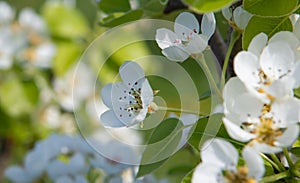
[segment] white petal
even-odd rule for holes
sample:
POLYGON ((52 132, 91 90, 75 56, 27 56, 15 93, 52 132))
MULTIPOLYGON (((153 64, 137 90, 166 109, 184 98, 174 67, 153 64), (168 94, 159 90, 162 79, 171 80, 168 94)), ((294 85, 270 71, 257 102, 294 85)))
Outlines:
POLYGON ((103 102, 107 107, 111 108, 113 107, 112 102, 112 89, 113 83, 112 85, 111 83, 106 85, 102 88, 101 93, 101 97, 103 102))
POLYGON ((32 180, 21 167, 17 166, 10 166, 12 167, 7 168, 4 173, 6 177, 16 183, 27 183, 32 182, 33 178, 32 180))
POLYGON ((259 119, 260 114, 261 116, 261 111, 263 107, 264 103, 259 99, 255 96, 249 93, 244 93, 236 98, 235 102, 233 107, 235 112, 240 115, 240 120, 244 121, 248 121, 249 119, 252 121, 256 121, 254 120, 259 119))
POLYGON ((56 183, 74 183, 72 179, 70 179, 72 178, 66 175, 64 176, 62 176, 56 179, 55 182, 56 183))
POLYGON ((261 67, 265 74, 269 77, 275 79, 277 79, 283 75, 289 72, 293 69, 294 63, 294 53, 290 46, 284 42, 280 42, 279 41, 271 43, 263 50, 263 51, 261 55, 260 62, 261 67))
POLYGON ((232 17, 232 11, 230 7, 231 6, 228 6, 222 9, 222 14, 227 21, 230 21, 232 17))
POLYGON ((207 37, 204 35, 195 35, 189 42, 185 48, 186 48, 187 52, 189 52, 191 54, 198 54, 205 50, 205 47, 206 49, 208 43, 207 41, 207 37))
POLYGON ((258 58, 261 53, 263 49, 266 45, 268 40, 268 36, 264 33, 260 33, 256 35, 251 41, 248 47, 248 51, 253 52, 251 53, 255 54, 258 58))
POLYGON ((35 52, 36 54, 34 60, 34 64, 39 67, 43 68, 47 68, 51 66, 51 62, 56 52, 56 48, 54 44, 50 43, 43 43, 36 48, 35 52))
POLYGON ((236 123, 235 123, 231 121, 226 118, 223 118, 223 120, 226 130, 231 138, 232 138, 239 141, 243 142, 247 142, 256 137, 255 136, 255 135, 248 132, 244 130, 236 123))
POLYGON ((201 164, 197 166, 193 174, 191 183, 201 183, 199 182, 208 183, 220 183, 224 182, 222 174, 222 170, 218 167, 213 164, 207 163, 201 163, 201 164))
POLYGON ((233 111, 233 105, 235 101, 236 97, 247 91, 246 88, 242 82, 238 77, 232 77, 234 78, 230 78, 230 80, 226 82, 225 86, 223 90, 224 107, 226 110, 233 111))
POLYGON ((88 182, 84 176, 78 175, 75 177, 75 182, 73 183, 88 183, 88 182))
POLYGON ((254 141, 251 147, 260 152, 268 154, 274 153, 278 153, 282 151, 282 148, 275 146, 271 146, 264 143, 259 143, 255 141, 254 141))
POLYGON ((189 54, 184 48, 177 46, 172 46, 167 48, 166 48, 162 50, 163 55, 165 55, 169 60, 178 62, 182 62, 186 60, 190 55, 189 54))
POLYGON ((69 161, 69 164, 67 165, 68 171, 70 174, 76 176, 74 175, 85 173, 86 166, 85 161, 85 159, 83 155, 79 153, 77 153, 71 157, 69 161))
POLYGON ((195 16, 191 13, 187 12, 182 12, 184 13, 181 13, 176 17, 174 27, 174 31, 177 35, 182 36, 184 37, 192 34, 199 33, 199 25, 198 21, 195 16))
POLYGON ((201 150, 201 158, 203 163, 211 163, 218 167, 226 169, 233 170, 235 169, 237 164, 239 155, 238 154, 237 150, 235 149, 233 145, 226 141, 218 138, 214 138, 216 139, 211 139, 205 142, 202 147, 201 150))
POLYGON ((201 33, 205 35, 210 39, 213 34, 215 31, 216 26, 216 22, 215 17, 213 12, 209 12, 211 13, 207 13, 203 14, 202 20, 201 23, 201 33))
POLYGON ((234 61, 234 68, 235 72, 241 81, 248 85, 249 84, 253 86, 255 86, 259 83, 260 79, 258 74, 259 74, 260 67, 258 59, 252 52, 241 51, 235 56, 234 61))
POLYGON ((141 93, 141 99, 143 104, 143 108, 148 108, 148 107, 151 103, 153 100, 153 91, 147 79, 142 80, 144 81, 140 81, 142 82, 141 93))
POLYGON ((100 120, 101 122, 104 127, 109 128, 115 128, 122 127, 126 126, 126 124, 120 121, 116 115, 115 114, 113 110, 109 110, 107 111, 102 114, 101 113, 100 120))
POLYGON ((46 31, 46 25, 43 19, 30 8, 24 8, 20 13, 19 18, 19 22, 22 27, 29 29, 31 29, 40 33, 42 33, 46 31))
POLYGON ((123 63, 119 69, 119 73, 121 77, 125 84, 131 85, 135 83, 138 80, 144 77, 145 77, 145 75, 144 71, 140 66, 140 65, 135 62, 129 61, 127 61, 123 63))
POLYGON ((15 12, 8 3, 7 3, 3 1, 1 1, 0 4, 0 23, 8 23, 13 20, 15 13, 15 12))
POLYGON ((282 98, 286 96, 292 96, 293 94, 293 89, 295 81, 293 77, 286 76, 282 78, 274 81, 274 82, 269 85, 264 87, 265 92, 271 95, 276 98, 282 98))
POLYGON ((26 155, 25 160, 25 164, 24 166, 26 170, 27 170, 29 175, 27 176, 30 176, 34 178, 38 178, 42 174, 46 167, 48 163, 47 158, 43 153, 42 155, 42 151, 37 150, 33 150, 26 155))
POLYGON ((297 48, 299 45, 299 41, 294 33, 287 31, 281 31, 277 33, 270 38, 269 43, 269 44, 274 42, 281 41, 285 42, 286 43, 293 49, 297 49, 297 48))
POLYGON ((245 29, 248 23, 252 16, 251 14, 246 11, 240 6, 236 8, 233 12, 233 17, 234 21, 240 29, 245 29))
POLYGON ((287 127, 287 128, 281 136, 279 136, 276 142, 276 145, 280 147, 287 147, 292 146, 293 143, 297 140, 299 133, 299 128, 298 124, 293 124, 288 126, 287 127))
POLYGON ((277 122, 276 126, 277 125, 281 127, 286 127, 286 126, 291 124, 295 124, 299 122, 300 110, 300 100, 296 98, 292 97, 289 97, 285 99, 280 101, 275 101, 273 104, 271 109, 271 113, 274 113, 274 117, 277 122))
POLYGON ((48 164, 47 169, 47 173, 49 177, 53 180, 58 179, 60 176, 68 174, 68 170, 66 164, 58 160, 54 160, 48 164))
POLYGON ((165 28, 161 28, 156 31, 156 38, 155 38, 158 45, 161 49, 164 49, 171 46, 175 45, 175 42, 178 41, 179 38, 178 38, 177 34, 176 34, 170 30, 165 28))
POLYGON ((246 162, 247 166, 249 170, 248 176, 255 178, 257 180, 258 180, 263 177, 264 173, 265 173, 265 169, 263 160, 260 156, 257 151, 250 147, 247 146, 243 149, 242 154, 242 155, 244 159, 246 162))
POLYGON ((293 70, 292 75, 295 80, 294 87, 294 88, 298 88, 300 85, 300 61, 297 61, 297 62, 294 67, 293 70))

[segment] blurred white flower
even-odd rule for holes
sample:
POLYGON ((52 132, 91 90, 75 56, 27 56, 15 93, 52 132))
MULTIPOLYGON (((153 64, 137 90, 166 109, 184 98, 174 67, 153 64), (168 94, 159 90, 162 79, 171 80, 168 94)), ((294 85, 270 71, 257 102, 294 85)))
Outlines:
POLYGON ((245 147, 242 152, 242 155, 246 163, 246 164, 242 166, 238 166, 238 161, 239 157, 238 152, 233 145, 226 141, 221 139, 211 139, 206 142, 202 147, 201 151, 201 155, 202 163, 199 164, 194 171, 192 178, 192 183, 207 182, 211 183, 226 182, 258 182, 263 176, 265 172, 264 162, 257 152, 253 149, 249 147, 245 147))
POLYGON ((230 8, 230 6, 229 6, 222 9, 222 13, 226 20, 227 20, 231 23, 230 24, 236 25, 238 29, 244 30, 246 27, 248 23, 252 16, 252 14, 251 14, 245 10, 240 6, 235 8, 233 12, 232 11, 230 8))
POLYGON ((274 100, 270 105, 263 102, 253 94, 248 92, 244 84, 236 77, 229 80, 226 84, 223 92, 225 117, 223 119, 227 131, 232 138, 244 142, 251 141, 249 145, 264 153, 280 152, 282 147, 287 147, 293 144, 298 137, 299 129, 298 125, 300 112, 300 100, 296 98, 290 97, 279 100, 274 100))
POLYGON ((201 26, 201 30, 202 34, 198 34, 199 32, 199 24, 196 18, 193 14, 186 12, 182 13, 176 18, 174 26, 174 32, 170 30, 165 28, 161 28, 157 30, 156 35, 156 41, 158 45, 162 50, 163 55, 165 55, 169 60, 181 62, 187 59, 189 56, 202 53, 207 46, 208 45, 208 41, 214 32, 216 24, 214 14, 210 13, 204 14, 202 19, 201 26))
POLYGON ((88 65, 82 63, 77 67, 73 67, 69 70, 67 71, 63 77, 55 79, 53 85, 54 85, 54 89, 57 94, 57 100, 60 104, 65 110, 70 111, 76 110, 83 101, 88 99, 93 93, 94 77, 93 73, 91 69, 88 65))
POLYGON ((300 71, 299 52, 297 49, 299 45, 299 41, 293 33, 285 31, 276 33, 269 41, 267 46, 267 34, 261 33, 254 37, 249 46, 247 51, 242 51, 237 54, 234 59, 234 68, 235 72, 242 82, 244 82, 249 91, 253 91, 259 94, 264 94, 267 100, 271 101, 275 98, 282 98, 286 96, 290 96, 293 94, 292 89, 300 86, 300 77, 299 75, 300 71))
POLYGON ((47 29, 45 21, 37 14, 35 13, 33 9, 29 8, 24 8, 20 13, 19 18, 18 20, 21 27, 22 28, 28 31, 32 31, 36 33, 42 34, 47 33, 47 29))
POLYGON ((110 127, 114 128, 128 126, 132 126, 141 122, 145 119, 146 115, 151 104, 153 100, 153 91, 148 81, 145 77, 143 69, 135 62, 127 61, 120 67, 119 72, 123 82, 113 83, 109 84, 102 88, 101 95, 104 104, 111 109, 101 114, 100 120, 105 127, 110 127))
POLYGON ((1 24, 4 25, 9 23, 14 19, 15 13, 15 12, 9 4, 4 1, 1 1, 0 4, 0 26, 1 24))

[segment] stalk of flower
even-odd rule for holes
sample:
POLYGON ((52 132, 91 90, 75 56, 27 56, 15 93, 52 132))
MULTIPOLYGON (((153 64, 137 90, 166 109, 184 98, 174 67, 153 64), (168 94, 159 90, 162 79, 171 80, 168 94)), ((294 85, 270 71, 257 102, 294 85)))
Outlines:
POLYGON ((244 142, 250 142, 249 145, 264 153, 273 153, 282 151, 282 147, 289 147, 295 142, 298 136, 299 130, 298 124, 299 120, 300 100, 293 97, 288 97, 284 99, 271 101, 273 103, 265 103, 252 93, 249 93, 246 86, 236 77, 229 80, 225 86, 223 91, 224 105, 224 113, 225 115, 223 119, 224 124, 230 136, 235 139, 244 142))
POLYGON ((265 172, 264 164, 262 159, 257 152, 253 149, 249 147, 245 147, 242 152, 242 155, 246 163, 246 164, 242 166, 238 166, 238 160, 239 156, 237 151, 232 144, 222 139, 217 138, 215 139, 211 139, 205 142, 201 150, 201 156, 202 162, 198 165, 194 171, 192 178, 192 183, 205 182, 216 183, 220 182, 241 183, 254 183, 259 181, 263 176, 265 172))

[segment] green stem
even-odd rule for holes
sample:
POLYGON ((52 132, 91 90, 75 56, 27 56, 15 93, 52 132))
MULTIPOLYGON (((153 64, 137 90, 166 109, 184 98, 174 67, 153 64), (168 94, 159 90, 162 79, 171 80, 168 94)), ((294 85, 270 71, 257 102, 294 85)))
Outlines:
POLYGON ((283 148, 283 151, 288 163, 289 167, 293 167, 294 164, 287 149, 288 148, 283 148))
POLYGON ((285 171, 285 167, 284 167, 278 158, 273 152, 271 155, 270 153, 272 160, 273 158, 273 160, 277 165, 281 172, 285 171))
POLYGON ((194 59, 200 62, 198 63, 202 64, 201 65, 208 79, 209 83, 210 83, 217 94, 218 95, 222 98, 222 94, 216 83, 216 82, 208 66, 207 65, 203 54, 201 54, 196 58, 194 59))
POLYGON ((275 161, 272 161, 269 157, 262 153, 259 154, 267 161, 276 169, 279 171, 280 171, 280 169, 277 165, 277 164, 273 162, 275 161))
POLYGON ((208 115, 202 114, 199 112, 190 110, 175 108, 169 107, 157 106, 157 109, 156 110, 166 111, 173 112, 178 112, 182 113, 193 114, 204 117, 208 117, 206 116, 208 115))
POLYGON ((262 178, 259 182, 260 183, 274 182, 276 181, 287 177, 289 173, 288 171, 286 171, 273 175, 262 178))
POLYGON ((221 89, 223 88, 225 84, 226 74, 227 69, 231 53, 234 46, 236 42, 239 38, 241 34, 238 32, 237 31, 233 31, 231 35, 231 37, 227 52, 225 58, 222 70, 221 85, 221 89))

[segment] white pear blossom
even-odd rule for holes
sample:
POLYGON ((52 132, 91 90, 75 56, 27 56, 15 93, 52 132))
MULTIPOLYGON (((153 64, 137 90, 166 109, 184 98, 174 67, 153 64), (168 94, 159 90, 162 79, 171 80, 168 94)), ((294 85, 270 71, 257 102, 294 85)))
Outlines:
POLYGON ((15 12, 9 4, 4 1, 1 1, 0 4, 0 25, 5 25, 9 23, 14 19, 15 13, 15 12))
POLYGON ((247 183, 249 182, 254 183, 259 181, 263 176, 265 172, 264 164, 262 159, 257 152, 253 149, 249 147, 245 147, 242 152, 242 155, 244 159, 246 164, 242 166, 238 166, 238 161, 239 157, 238 152, 233 145, 226 141, 221 139, 209 139, 203 146, 201 150, 201 156, 202 162, 198 165, 194 171, 192 178, 192 183, 197 183, 201 182, 210 183, 217 183, 232 182, 247 183))
POLYGON ((107 85, 102 89, 101 94, 103 102, 106 106, 110 108, 109 110, 101 114, 100 120, 105 127, 118 127, 131 126, 142 122, 145 118, 151 104, 153 100, 153 91, 148 81, 145 77, 144 71, 137 63, 133 62, 127 61, 120 67, 119 72, 123 82, 113 83, 107 85))
POLYGON ((158 45, 162 50, 163 55, 165 55, 169 60, 181 62, 187 59, 189 56, 202 53, 207 46, 208 45, 208 41, 214 32, 216 24, 214 14, 210 13, 204 14, 202 19, 201 26, 201 30, 202 34, 199 34, 199 28, 200 30, 199 24, 196 18, 193 14, 186 12, 182 13, 176 18, 174 26, 174 32, 170 30, 165 28, 161 28, 157 30, 156 35, 156 41, 158 45))
POLYGON ((63 77, 56 78, 53 83, 55 92, 57 93, 57 99, 61 106, 66 110, 71 111, 75 110, 80 106, 81 102, 88 99, 93 94, 94 78, 93 72, 89 66, 83 63, 81 63, 77 68, 74 66, 69 69, 65 74, 63 77))
POLYGON ((272 153, 281 151, 281 148, 291 146, 297 138, 299 133, 299 129, 298 125, 300 112, 300 100, 293 97, 289 97, 279 100, 274 100, 271 104, 265 103, 252 93, 248 92, 244 84, 236 77, 229 79, 223 90, 224 106, 224 116, 223 121, 229 135, 234 139, 244 142, 250 141, 249 145, 264 153, 272 153))
POLYGON ((39 15, 35 13, 33 9, 29 8, 24 8, 20 13, 18 21, 21 27, 21 28, 25 29, 29 31, 33 31, 33 32, 41 34, 46 33, 47 33, 47 27, 45 22, 39 15))
POLYGON ((237 27, 239 29, 244 30, 246 27, 248 23, 252 16, 252 14, 251 14, 245 10, 240 6, 235 8, 233 12, 232 11, 230 8, 230 6, 229 6, 222 9, 222 13, 226 20, 228 20, 232 25, 237 27))
POLYGON ((292 95, 292 89, 300 86, 300 81, 299 70, 300 72, 299 52, 297 49, 299 45, 299 42, 297 38, 292 32, 284 31, 277 33, 268 41, 267 34, 261 33, 253 38, 248 48, 248 51, 242 51, 238 53, 234 59, 234 68, 235 72, 242 82, 244 82, 249 91, 254 91, 257 95, 264 94, 265 98, 264 100, 274 100, 274 98, 281 98, 292 95))

